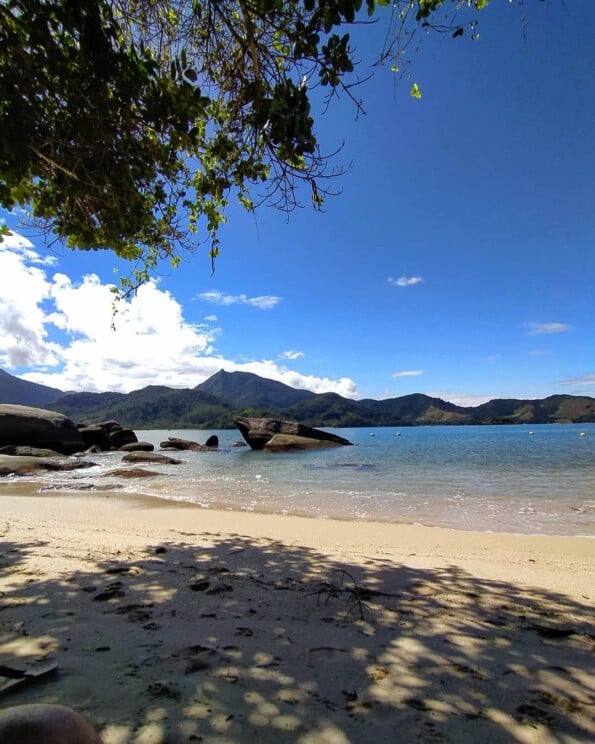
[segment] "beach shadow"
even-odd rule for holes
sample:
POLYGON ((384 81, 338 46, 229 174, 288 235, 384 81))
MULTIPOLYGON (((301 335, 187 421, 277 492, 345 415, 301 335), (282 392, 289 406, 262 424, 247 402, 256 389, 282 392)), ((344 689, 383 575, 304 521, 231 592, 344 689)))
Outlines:
MULTIPOLYGON (((58 702, 71 705, 94 721, 109 744, 140 742, 286 742, 291 744, 395 741, 498 742, 585 742, 593 739, 593 678, 589 660, 595 631, 587 607, 560 594, 475 577, 455 565, 430 571, 381 560, 369 560, 360 565, 336 562, 312 549, 238 535, 177 533, 176 541, 126 551, 99 562, 89 557, 58 580, 32 575, 0 596, 0 664, 27 666, 48 658, 58 661, 59 673, 52 679, 23 688, 0 699, 0 706, 29 702, 58 702)), ((51 547, 36 543, 20 548, 5 543, 2 553, 24 563, 32 554, 38 563, 51 554, 51 547)))
POLYGON ((27 556, 36 549, 42 548, 48 544, 44 541, 37 540, 26 543, 19 543, 3 539, 1 528, 0 529, 0 575, 4 574, 9 571, 19 571, 19 565, 26 564, 27 556))

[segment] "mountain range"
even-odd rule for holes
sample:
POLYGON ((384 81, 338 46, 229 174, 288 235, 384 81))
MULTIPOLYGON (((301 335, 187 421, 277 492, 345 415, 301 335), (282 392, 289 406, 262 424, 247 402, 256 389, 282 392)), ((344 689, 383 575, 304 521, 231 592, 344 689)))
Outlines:
POLYGON ((35 407, 42 407, 51 402, 64 395, 63 391, 50 387, 23 380, 0 369, 0 403, 4 403, 25 405, 35 407))
POLYGON ((193 389, 175 389, 164 386, 150 386, 128 393, 65 393, 56 389, 26 381, 0 370, 0 403, 10 403, 40 407, 60 412, 77 422, 91 423, 113 419, 132 429, 209 429, 232 428, 234 416, 267 416, 292 420, 316 427, 403 426, 414 425, 497 424, 578 423, 595 422, 595 398, 584 396, 556 395, 541 399, 495 399, 475 407, 463 407, 422 393, 380 400, 369 399, 357 400, 348 399, 334 393, 319 394, 299 389, 249 373, 220 371, 193 389))

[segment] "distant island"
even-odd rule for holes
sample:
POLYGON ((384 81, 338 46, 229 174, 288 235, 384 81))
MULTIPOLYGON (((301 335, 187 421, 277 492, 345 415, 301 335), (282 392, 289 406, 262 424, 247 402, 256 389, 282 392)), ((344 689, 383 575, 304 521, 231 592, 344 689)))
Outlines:
POLYGON ((164 386, 150 386, 128 393, 65 393, 57 389, 29 382, 0 370, 0 402, 40 407, 59 412, 78 422, 91 423, 113 419, 132 429, 232 429, 234 416, 267 416, 295 421, 311 426, 329 428, 395 426, 487 424, 595 423, 595 398, 587 396, 555 395, 542 399, 496 399, 474 407, 464 407, 422 394, 414 394, 381 400, 368 399, 352 400, 333 393, 317 394, 249 373, 220 371, 204 382, 191 389, 175 389, 164 386))

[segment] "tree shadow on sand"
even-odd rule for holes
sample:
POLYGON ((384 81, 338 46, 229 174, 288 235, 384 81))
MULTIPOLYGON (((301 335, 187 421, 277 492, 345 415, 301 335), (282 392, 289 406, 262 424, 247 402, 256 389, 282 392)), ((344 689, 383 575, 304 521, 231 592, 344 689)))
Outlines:
POLYGON ((0 698, 0 706, 31 702, 58 702, 71 705, 90 717, 110 744, 141 742, 326 742, 431 741, 462 742, 587 742, 595 733, 590 712, 595 698, 588 666, 594 631, 588 608, 562 595, 474 577, 457 566, 425 571, 374 559, 359 565, 335 562, 315 550, 242 536, 177 533, 175 541, 130 551, 99 561, 87 554, 72 557, 77 568, 51 581, 40 567, 52 557, 51 542, 20 546, 1 542, 0 664, 26 667, 48 658, 59 663, 58 675, 0 698))

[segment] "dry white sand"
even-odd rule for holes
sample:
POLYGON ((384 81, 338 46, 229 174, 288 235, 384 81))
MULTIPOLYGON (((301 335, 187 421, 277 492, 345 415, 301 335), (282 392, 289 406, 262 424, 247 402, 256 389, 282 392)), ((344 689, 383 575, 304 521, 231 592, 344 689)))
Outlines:
POLYGON ((593 602, 595 541, 581 538, 480 534, 401 525, 324 521, 246 513, 218 512, 114 495, 30 496, 25 487, 4 488, 0 494, 0 665, 29 670, 53 660, 58 666, 56 673, 9 691, 0 674, 0 707, 30 702, 61 703, 75 707, 97 726, 106 744, 153 742, 269 742, 342 744, 346 742, 585 742, 594 740, 593 602))

